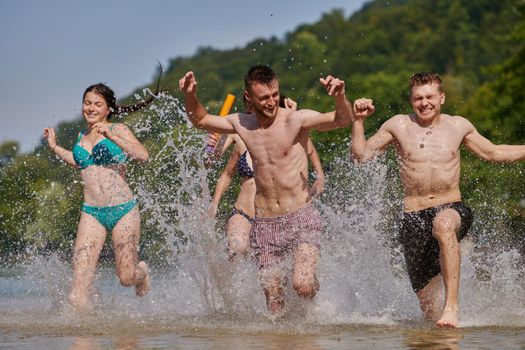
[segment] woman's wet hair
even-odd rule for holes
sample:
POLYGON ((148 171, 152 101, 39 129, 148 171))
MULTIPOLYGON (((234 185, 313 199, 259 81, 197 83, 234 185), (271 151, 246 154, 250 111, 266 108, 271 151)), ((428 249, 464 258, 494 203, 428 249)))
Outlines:
POLYGON ((107 118, 110 119, 114 115, 118 115, 125 114, 137 111, 149 105, 158 95, 161 91, 159 90, 161 77, 162 77, 162 67, 159 63, 160 69, 159 76, 157 82, 156 90, 154 94, 148 98, 136 104, 131 105, 127 106, 121 106, 117 105, 116 97, 114 91, 106 85, 102 83, 98 83, 90 86, 84 92, 82 100, 84 100, 87 93, 92 92, 102 96, 109 107, 110 112, 107 118))

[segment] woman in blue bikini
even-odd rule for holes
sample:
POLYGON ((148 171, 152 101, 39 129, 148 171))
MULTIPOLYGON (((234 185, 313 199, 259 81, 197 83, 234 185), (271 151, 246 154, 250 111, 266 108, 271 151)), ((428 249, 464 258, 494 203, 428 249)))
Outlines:
POLYGON ((89 304, 92 283, 98 259, 108 231, 112 232, 112 241, 115 254, 116 271, 121 284, 125 286, 135 286, 136 295, 144 297, 150 289, 149 266, 143 261, 138 262, 138 253, 140 234, 140 217, 136 198, 126 182, 126 164, 129 158, 145 163, 149 156, 145 147, 140 143, 127 126, 121 123, 113 123, 109 121, 112 115, 137 110, 147 105, 152 98, 139 105, 118 108, 114 92, 104 84, 96 84, 87 88, 83 95, 82 114, 88 125, 87 132, 80 132, 72 151, 67 150, 57 144, 55 130, 48 127, 43 132, 51 151, 70 165, 80 168, 82 181, 84 185, 84 198, 74 247, 73 264, 73 277, 69 300, 72 305, 79 308, 86 308, 89 304))

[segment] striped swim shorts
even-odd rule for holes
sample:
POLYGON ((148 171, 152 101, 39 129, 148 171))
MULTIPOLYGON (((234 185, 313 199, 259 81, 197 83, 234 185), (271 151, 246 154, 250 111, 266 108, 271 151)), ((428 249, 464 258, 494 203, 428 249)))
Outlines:
POLYGON ((318 210, 308 203, 307 205, 292 213, 281 216, 264 218, 256 217, 253 220, 250 235, 251 246, 257 262, 259 269, 267 268, 274 264, 282 262, 291 251, 301 243, 308 243, 320 248, 321 236, 324 229, 324 221, 318 210))

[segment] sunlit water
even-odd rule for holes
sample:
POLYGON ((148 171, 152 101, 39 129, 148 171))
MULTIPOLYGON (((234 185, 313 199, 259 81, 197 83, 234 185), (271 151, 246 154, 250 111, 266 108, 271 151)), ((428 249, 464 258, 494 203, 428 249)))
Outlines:
MULTIPOLYGON (((281 319, 271 320, 267 315, 255 265, 250 258, 232 263, 227 262, 223 226, 225 215, 217 220, 206 217, 205 212, 210 200, 209 170, 202 166, 202 133, 194 130, 179 132, 182 119, 178 102, 166 96, 150 110, 152 116, 132 126, 140 138, 160 124, 171 126, 161 134, 160 151, 153 155, 153 165, 133 183, 140 199, 144 227, 158 231, 173 252, 162 267, 152 266, 152 291, 144 298, 136 298, 132 289, 121 287, 111 266, 99 267, 95 284, 96 293, 93 310, 79 316, 64 304, 71 277, 70 262, 53 255, 36 255, 27 261, 0 268, 0 349, 161 349, 165 348, 204 349, 262 348, 267 349, 483 349, 523 349, 525 345, 525 285, 523 259, 516 250, 491 249, 469 240, 462 243, 461 289, 460 293, 461 321, 459 330, 444 331, 422 321, 417 300, 407 277, 401 252, 396 242, 396 221, 400 208, 396 176, 383 161, 357 168, 343 155, 331 164, 325 194, 315 204, 326 218, 327 226, 318 270, 321 289, 313 301, 301 302, 288 284, 288 302, 285 314, 281 319)), ((475 236, 490 236, 490 218, 476 217, 471 233, 475 236)))

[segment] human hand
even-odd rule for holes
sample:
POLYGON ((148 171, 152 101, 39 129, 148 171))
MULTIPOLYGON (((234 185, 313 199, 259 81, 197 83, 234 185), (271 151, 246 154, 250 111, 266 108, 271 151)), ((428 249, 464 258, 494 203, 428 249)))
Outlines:
POLYGON ((345 85, 344 81, 330 75, 325 78, 320 78, 320 82, 325 88, 329 96, 335 96, 333 97, 344 96, 345 94, 345 85))
POLYGON ((309 192, 311 197, 319 197, 320 195, 324 190, 324 179, 322 178, 317 178, 312 185, 309 192))
POLYGON ((208 216, 211 218, 215 218, 217 214, 218 209, 218 205, 214 203, 211 203, 209 208, 208 211, 208 216))
POLYGON ((54 128, 49 127, 44 129, 44 137, 46 140, 48 144, 49 148, 50 148, 53 150, 57 145, 56 138, 56 134, 54 128))
POLYGON ((98 122, 94 124, 93 123, 92 129, 96 132, 103 135, 108 138, 110 138, 112 135, 111 128, 111 124, 108 123, 98 122))
POLYGON ((184 92, 186 94, 194 93, 196 90, 197 82, 194 74, 192 71, 188 71, 179 81, 179 86, 180 90, 184 92))
POLYGON ((297 102, 290 98, 285 98, 284 101, 284 108, 293 110, 294 111, 298 110, 297 109, 297 102))
POLYGON ((208 136, 206 140, 206 145, 210 147, 211 147, 214 151, 220 139, 220 135, 216 133, 210 133, 212 132, 208 133, 208 136))
POLYGON ((375 106, 373 105, 373 101, 370 99, 365 98, 361 98, 354 101, 354 112, 357 119, 364 119, 373 114, 375 110, 375 106))

